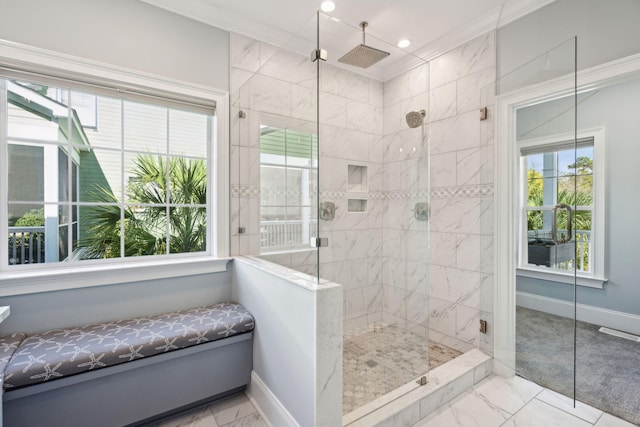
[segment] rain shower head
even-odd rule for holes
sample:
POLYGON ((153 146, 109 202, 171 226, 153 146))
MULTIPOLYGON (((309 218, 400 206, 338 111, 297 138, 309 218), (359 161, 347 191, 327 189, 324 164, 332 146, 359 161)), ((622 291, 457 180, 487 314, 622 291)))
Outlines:
POLYGON ((406 114, 406 121, 408 125, 410 128, 414 128, 418 127, 422 125, 424 121, 424 117, 426 116, 426 112, 425 110, 422 110, 418 111, 412 111, 406 114))
POLYGON ((361 22, 360 26, 362 29, 362 43, 338 59, 338 62, 362 68, 368 68, 376 63, 389 56, 391 53, 365 45, 365 29, 368 25, 368 22, 361 22))

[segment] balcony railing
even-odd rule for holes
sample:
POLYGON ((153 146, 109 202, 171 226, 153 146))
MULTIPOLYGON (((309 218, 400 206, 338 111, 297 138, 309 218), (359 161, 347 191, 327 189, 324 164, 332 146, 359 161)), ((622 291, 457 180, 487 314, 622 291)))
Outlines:
POLYGON ((267 249, 284 248, 286 247, 308 245, 310 237, 317 235, 317 221, 311 221, 304 223, 301 221, 261 221, 261 249, 267 249))
MULTIPOLYGON (((592 257, 591 232, 590 230, 574 230, 572 242, 575 242, 576 246, 576 264, 575 266, 577 271, 586 273, 591 272, 591 261, 592 257)), ((551 232, 543 230, 532 230, 528 232, 528 239, 538 238, 543 239, 551 239, 551 232)), ((573 269, 573 264, 570 262, 564 262, 559 265, 554 266, 556 267, 565 270, 573 269)), ((558 229, 558 233, 565 233, 568 231, 558 229)))
POLYGON ((10 265, 26 264, 45 263, 45 226, 38 227, 9 227, 8 256, 10 265))

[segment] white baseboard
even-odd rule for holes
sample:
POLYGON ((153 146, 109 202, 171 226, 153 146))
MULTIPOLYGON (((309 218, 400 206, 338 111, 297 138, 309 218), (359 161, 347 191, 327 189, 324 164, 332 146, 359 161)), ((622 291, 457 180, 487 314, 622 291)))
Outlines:
MULTIPOLYGON (((582 304, 576 304, 576 316, 577 320, 633 334, 640 335, 640 316, 596 307, 582 304)), ((561 300, 545 297, 523 292, 516 292, 516 305, 522 307, 544 312, 564 317, 573 318, 574 314, 573 303, 561 300)))
POLYGON ((254 371, 251 372, 251 382, 248 387, 246 393, 251 402, 260 414, 262 418, 269 427, 277 426, 296 427, 300 427, 296 420, 282 404, 275 395, 254 371))

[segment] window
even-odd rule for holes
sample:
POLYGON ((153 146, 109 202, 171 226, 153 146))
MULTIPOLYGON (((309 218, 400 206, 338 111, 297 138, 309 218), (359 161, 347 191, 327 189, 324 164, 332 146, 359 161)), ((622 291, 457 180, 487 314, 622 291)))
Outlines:
POLYGON ((310 238, 316 235, 317 226, 315 204, 315 194, 317 170, 317 139, 314 133, 262 125, 260 140, 260 167, 261 197, 260 217, 261 235, 261 252, 264 253, 288 249, 309 248, 310 238))
POLYGON ((548 275, 573 276, 574 268, 578 276, 585 278, 603 278, 603 212, 604 197, 602 191, 604 184, 602 149, 602 132, 594 132, 579 139, 575 145, 573 139, 565 140, 558 137, 520 143, 522 184, 520 197, 522 206, 519 274, 536 277, 535 272, 547 274, 547 279, 554 280, 548 275))
POLYGON ((158 96, 141 100, 126 96, 118 97, 24 80, 2 79, 0 86, 6 101, 0 108, 6 128, 1 130, 5 137, 2 142, 7 153, 8 179, 5 183, 8 249, 5 263, 8 268, 35 264, 94 263, 100 260, 158 256, 172 256, 190 253, 211 254, 210 204, 211 150, 213 127, 213 108, 209 114, 158 96))

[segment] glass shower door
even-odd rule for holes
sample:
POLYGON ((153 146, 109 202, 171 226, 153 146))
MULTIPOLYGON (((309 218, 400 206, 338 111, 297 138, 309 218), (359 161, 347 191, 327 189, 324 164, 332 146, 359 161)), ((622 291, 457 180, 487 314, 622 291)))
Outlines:
POLYGON ((321 277, 342 284, 344 291, 344 334, 343 411, 345 415, 364 407, 370 411, 419 386, 429 369, 428 333, 428 284, 427 271, 428 235, 428 149, 425 136, 428 119, 427 64, 422 60, 376 37, 376 24, 346 23, 326 14, 319 13, 319 47, 327 59, 319 61, 319 93, 320 177, 319 219, 320 237, 328 237, 328 246, 319 248, 321 277), (368 64, 353 60, 354 53, 373 62, 368 64), (405 118, 411 112, 411 126, 405 118), (387 396, 394 390, 394 397, 387 396))
POLYGON ((577 139, 576 40, 572 39, 498 79, 497 93, 517 99, 512 110, 513 127, 509 142, 514 147, 514 198, 517 208, 515 237, 518 253, 516 269, 516 341, 515 370, 517 374, 574 400, 576 380, 576 282, 578 273, 588 264, 588 256, 576 242, 588 235, 591 213, 588 201, 592 192, 588 163, 593 159, 593 142, 590 138, 577 139))

